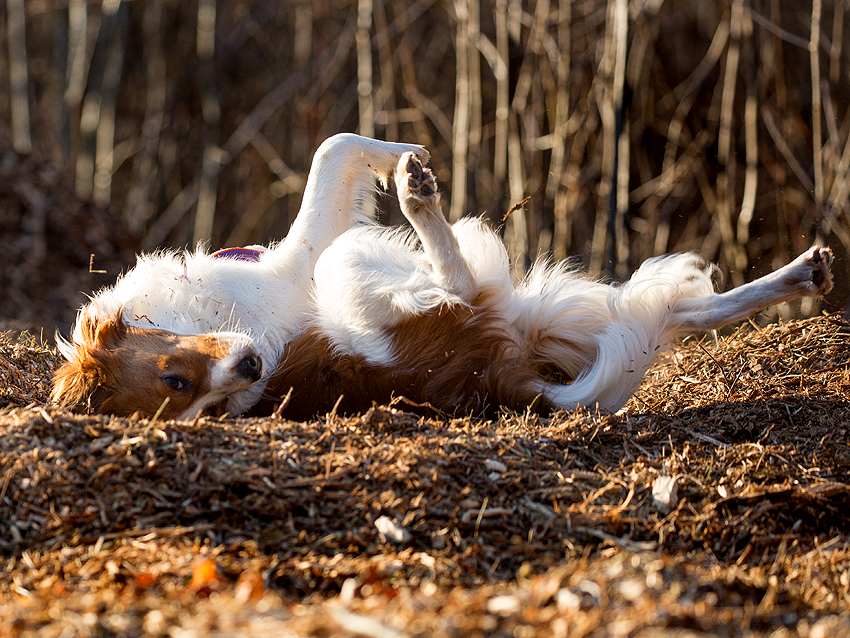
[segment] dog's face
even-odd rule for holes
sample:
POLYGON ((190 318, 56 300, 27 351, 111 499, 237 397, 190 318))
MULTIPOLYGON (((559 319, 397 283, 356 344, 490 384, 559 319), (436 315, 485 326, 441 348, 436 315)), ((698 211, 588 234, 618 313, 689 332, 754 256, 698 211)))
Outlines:
POLYGON ((101 320, 83 314, 73 343, 61 342, 59 347, 67 361, 54 375, 52 399, 63 407, 84 406, 95 412, 125 416, 137 413, 150 418, 159 412, 161 419, 191 419, 203 412, 224 404, 232 394, 251 388, 263 378, 263 362, 247 337, 237 333, 219 333, 200 335, 181 335, 157 329, 143 329, 129 325, 122 320, 119 313, 117 317, 101 320))

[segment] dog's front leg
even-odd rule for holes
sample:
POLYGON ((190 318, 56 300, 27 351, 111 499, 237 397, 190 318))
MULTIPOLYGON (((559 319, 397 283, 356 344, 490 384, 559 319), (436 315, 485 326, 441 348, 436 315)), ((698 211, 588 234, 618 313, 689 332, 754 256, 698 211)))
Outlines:
POLYGON ((422 146, 381 141, 346 133, 336 135, 323 142, 314 155, 301 208, 286 238, 277 251, 290 262, 296 257, 306 262, 306 269, 311 276, 317 258, 337 237, 359 222, 370 221, 371 208, 368 204, 373 200, 376 189, 376 180, 384 184, 404 153, 411 153, 427 161, 429 154, 422 146))
POLYGON ((439 203, 440 198, 435 177, 429 168, 424 167, 417 156, 412 153, 406 153, 399 162, 395 175, 397 189, 401 209, 415 230, 422 244, 423 249, 441 286, 449 292, 458 296, 466 302, 472 301, 477 293, 477 285, 470 268, 462 254, 456 237, 442 213, 439 203))
POLYGON ((803 296, 817 297, 829 291, 833 285, 830 267, 833 257, 831 249, 822 247, 814 247, 789 264, 770 274, 725 293, 693 298, 683 298, 676 301, 671 322, 679 325, 681 330, 698 330, 718 328, 728 323, 745 318, 766 307, 803 296))

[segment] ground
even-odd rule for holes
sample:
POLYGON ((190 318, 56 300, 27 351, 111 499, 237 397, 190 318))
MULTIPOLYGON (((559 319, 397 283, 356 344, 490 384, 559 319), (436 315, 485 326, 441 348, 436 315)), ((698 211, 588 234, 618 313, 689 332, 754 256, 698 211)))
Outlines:
POLYGON ((750 325, 716 341, 710 334, 681 343, 652 370, 626 411, 616 416, 582 411, 556 413, 550 418, 508 413, 496 420, 420 418, 397 406, 377 406, 360 416, 335 415, 304 424, 277 419, 202 419, 194 423, 122 419, 57 411, 47 401, 50 373, 58 361, 55 351, 28 338, 0 338, 0 572, 0 636, 538 636, 835 636, 850 635, 850 436, 850 325, 834 315, 760 328, 750 325))

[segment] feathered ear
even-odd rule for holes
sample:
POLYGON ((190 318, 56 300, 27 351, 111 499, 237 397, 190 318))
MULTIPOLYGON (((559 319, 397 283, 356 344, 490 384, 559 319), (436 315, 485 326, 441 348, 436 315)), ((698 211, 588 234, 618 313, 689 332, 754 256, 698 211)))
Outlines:
POLYGON ((91 409, 97 410, 103 398, 97 398, 104 393, 97 391, 109 377, 109 363, 112 358, 110 351, 116 348, 128 330, 120 312, 107 319, 99 319, 92 308, 80 314, 75 332, 75 340, 71 342, 57 335, 58 348, 67 361, 54 373, 51 399, 61 407, 65 408, 86 405, 91 409))

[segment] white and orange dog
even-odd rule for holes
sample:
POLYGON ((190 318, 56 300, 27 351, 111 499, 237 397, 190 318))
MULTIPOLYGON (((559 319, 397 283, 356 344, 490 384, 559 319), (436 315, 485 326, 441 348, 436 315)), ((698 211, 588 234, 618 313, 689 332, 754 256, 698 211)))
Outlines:
POLYGON ((326 140, 314 157, 301 210, 286 239, 272 248, 211 255, 201 251, 190 254, 162 253, 145 256, 112 287, 98 292, 80 312, 70 341, 59 341, 66 363, 56 373, 52 398, 60 404, 120 415, 160 413, 163 418, 190 419, 206 411, 270 413, 293 390, 285 416, 304 418, 338 407, 355 412, 397 396, 450 413, 473 414, 500 407, 545 411, 591 406, 614 412, 627 402, 650 365, 679 332, 716 328, 797 296, 818 296, 831 288, 831 250, 817 246, 773 274, 720 295, 713 292, 712 269, 691 253, 648 260, 621 286, 593 282, 563 264, 538 263, 517 286, 501 239, 478 219, 465 219, 450 227, 441 211, 435 178, 423 165, 428 156, 422 148, 342 134, 326 140), (393 170, 401 207, 414 232, 370 226, 365 204, 374 193, 375 179, 385 180, 393 170))

